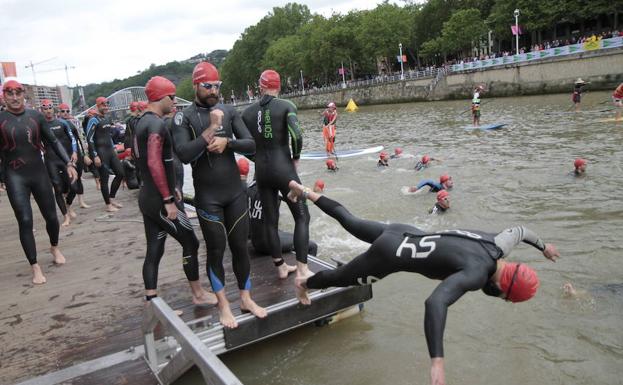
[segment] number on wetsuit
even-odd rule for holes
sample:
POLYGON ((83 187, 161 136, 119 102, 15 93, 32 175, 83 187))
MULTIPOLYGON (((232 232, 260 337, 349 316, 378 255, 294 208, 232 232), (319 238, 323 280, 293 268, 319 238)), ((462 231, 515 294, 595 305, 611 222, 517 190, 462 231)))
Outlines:
POLYGON ((433 235, 431 236, 426 236, 421 238, 419 244, 419 252, 416 247, 416 244, 407 242, 411 239, 407 236, 403 241, 398 248, 396 252, 396 256, 400 258, 402 253, 403 249, 407 249, 411 251, 410 257, 414 259, 417 258, 425 258, 435 250, 436 246, 436 241, 430 241, 428 240, 440 238, 440 235, 433 235))

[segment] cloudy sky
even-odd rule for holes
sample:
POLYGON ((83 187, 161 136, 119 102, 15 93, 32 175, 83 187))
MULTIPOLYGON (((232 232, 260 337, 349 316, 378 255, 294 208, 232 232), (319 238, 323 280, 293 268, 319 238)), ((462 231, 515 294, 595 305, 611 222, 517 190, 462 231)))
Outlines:
MULTIPOLYGON (((284 6, 287 2, 264 0, 168 0, 104 0, 100 1, 80 0, 0 0, 0 61, 16 61, 18 80, 26 83, 33 84, 32 70, 24 67, 33 62, 37 84, 52 85, 67 84, 65 66, 71 67, 68 72, 70 85, 82 85, 125 78, 147 68, 151 63, 162 64, 176 60, 183 60, 202 52, 207 53, 216 49, 230 49, 246 27, 255 24, 275 7, 284 6)), ((306 4, 312 12, 328 16, 335 12, 344 13, 354 9, 373 9, 380 0, 298 0, 299 4, 306 4)))

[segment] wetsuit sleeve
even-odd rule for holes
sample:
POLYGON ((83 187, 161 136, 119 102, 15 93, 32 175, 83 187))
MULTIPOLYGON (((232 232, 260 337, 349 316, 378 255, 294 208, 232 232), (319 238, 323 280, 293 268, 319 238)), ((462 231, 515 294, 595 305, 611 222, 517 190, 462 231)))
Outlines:
POLYGON ((503 257, 507 257, 515 246, 522 242, 524 242, 542 251, 545 251, 545 243, 532 231, 522 226, 518 226, 509 228, 496 235, 494 239, 495 243, 503 252, 503 257))
POLYGON ((164 127, 160 127, 160 129, 150 127, 148 135, 147 146, 147 163, 149 171, 156 186, 163 200, 172 197, 171 190, 169 186, 167 175, 163 159, 163 149, 165 140, 163 131, 164 127))
POLYGON ((236 152, 246 156, 255 154, 256 148, 255 142, 253 138, 245 124, 239 114, 236 110, 232 109, 232 130, 234 135, 236 139, 230 141, 229 146, 232 150, 236 152))
POLYGON ((448 308, 468 291, 473 291, 481 289, 485 284, 487 280, 487 271, 470 270, 463 270, 451 275, 442 281, 428 298, 425 303, 425 333, 430 356, 431 358, 444 357, 443 344, 443 338, 448 308))
POLYGON ((174 118, 173 141, 175 144, 175 150, 180 160, 184 163, 189 163, 198 159, 206 150, 207 143, 201 135, 195 136, 195 131, 193 128, 189 119, 184 112, 178 112, 174 118))
POLYGON ((292 152, 292 158, 296 160, 300 159, 300 154, 302 150, 303 143, 302 138, 302 132, 299 121, 297 115, 297 109, 293 104, 288 110, 287 115, 287 126, 290 136, 291 140, 292 152))
POLYGON ((417 189, 420 189, 425 186, 430 186, 428 187, 434 188, 435 187, 435 183, 433 180, 429 179, 424 179, 417 184, 417 189))
POLYGON ((69 164, 70 159, 62 145, 57 139, 50 129, 49 124, 42 115, 40 115, 39 124, 42 136, 42 139, 46 148, 51 148, 65 164, 69 164))
POLYGON ((71 127, 69 122, 62 120, 62 124, 64 125, 66 133, 70 139, 73 153, 78 153, 78 148, 76 139, 74 135, 73 134, 72 127, 71 127))
POLYGON ((94 158, 98 156, 94 140, 95 132, 95 128, 100 121, 95 117, 91 117, 88 122, 86 130, 88 150, 91 157, 94 158))

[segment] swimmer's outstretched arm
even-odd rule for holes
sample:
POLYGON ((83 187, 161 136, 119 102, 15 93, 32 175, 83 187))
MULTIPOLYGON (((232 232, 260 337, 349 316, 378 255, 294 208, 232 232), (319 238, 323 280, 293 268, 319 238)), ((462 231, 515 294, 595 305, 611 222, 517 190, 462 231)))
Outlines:
POLYGON ((495 238, 495 243, 503 252, 503 257, 507 257, 510 253, 512 249, 520 243, 524 242, 534 247, 543 252, 543 255, 547 258, 555 262, 560 256, 560 254, 554 245, 544 243, 538 236, 538 235, 531 230, 523 226, 514 226, 516 227, 509 228, 499 233, 495 238))

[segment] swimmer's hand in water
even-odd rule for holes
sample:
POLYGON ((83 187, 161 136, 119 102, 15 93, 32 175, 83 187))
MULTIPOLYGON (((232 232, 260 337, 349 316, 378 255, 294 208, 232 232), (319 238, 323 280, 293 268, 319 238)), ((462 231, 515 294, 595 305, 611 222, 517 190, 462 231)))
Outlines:
POLYGON ((543 249, 543 255, 548 259, 554 262, 559 258, 560 258, 560 254, 556 248, 553 244, 547 244, 546 243, 544 251, 543 249))

